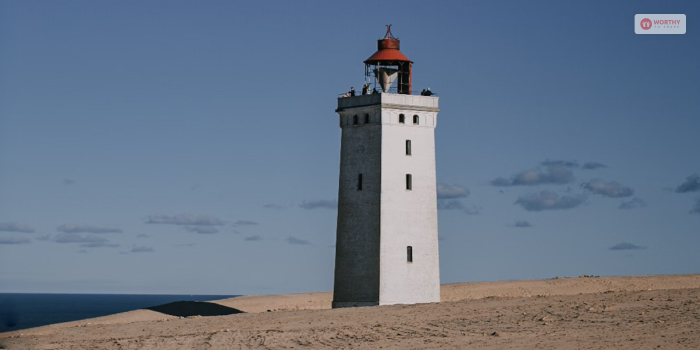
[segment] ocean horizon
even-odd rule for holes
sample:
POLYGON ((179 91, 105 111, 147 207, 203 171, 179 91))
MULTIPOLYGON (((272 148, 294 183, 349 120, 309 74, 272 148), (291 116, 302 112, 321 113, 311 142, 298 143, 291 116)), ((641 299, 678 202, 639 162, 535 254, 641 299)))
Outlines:
POLYGON ((13 331, 59 323, 81 320, 152 307, 179 301, 207 301, 223 299, 240 296, 241 295, 179 295, 157 294, 64 294, 42 293, 0 293, 0 333, 13 331))

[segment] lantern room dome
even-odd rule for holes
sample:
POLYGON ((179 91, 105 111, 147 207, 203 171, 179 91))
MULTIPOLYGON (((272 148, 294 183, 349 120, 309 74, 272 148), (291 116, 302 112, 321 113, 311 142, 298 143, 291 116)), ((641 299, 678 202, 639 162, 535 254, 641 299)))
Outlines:
POLYGON ((378 40, 378 51, 363 62, 366 64, 378 64, 384 62, 398 61, 405 62, 413 62, 399 51, 400 47, 400 41, 391 34, 390 25, 387 25, 387 32, 383 38, 378 40))

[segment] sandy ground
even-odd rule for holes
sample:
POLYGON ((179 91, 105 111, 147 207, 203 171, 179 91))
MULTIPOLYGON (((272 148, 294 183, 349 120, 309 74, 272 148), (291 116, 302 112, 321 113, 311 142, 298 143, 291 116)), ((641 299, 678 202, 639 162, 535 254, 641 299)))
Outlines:
POLYGON ((148 310, 139 310, 115 315, 0 334, 0 348, 13 349, 279 349, 289 348, 366 349, 422 349, 445 348, 532 349, 591 349, 610 348, 633 349, 700 349, 700 275, 612 277, 471 283, 442 285, 442 303, 330 310, 331 293, 319 293, 267 296, 251 296, 220 300, 217 304, 247 312, 237 315, 181 318, 148 310))

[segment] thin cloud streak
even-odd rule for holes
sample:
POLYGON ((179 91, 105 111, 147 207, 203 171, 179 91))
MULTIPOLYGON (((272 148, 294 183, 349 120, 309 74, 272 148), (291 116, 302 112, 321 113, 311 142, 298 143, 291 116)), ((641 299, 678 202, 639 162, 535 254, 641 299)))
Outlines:
POLYGON ((607 197, 614 198, 630 197, 634 194, 634 190, 632 188, 624 186, 617 182, 611 181, 607 182, 599 179, 595 179, 588 182, 582 184, 581 187, 591 192, 602 195, 607 197))
POLYGON ((565 195, 561 196, 554 192, 548 190, 544 190, 539 192, 527 194, 518 197, 514 204, 519 205, 528 211, 559 210, 571 209, 579 206, 585 202, 586 197, 582 195, 578 195, 574 196, 570 195, 565 195))
POLYGON ((103 242, 105 243, 89 243, 81 244, 80 247, 93 248, 107 247, 111 248, 115 248, 120 246, 119 244, 113 243, 103 242))
POLYGON ((311 243, 309 241, 302 239, 297 238, 293 236, 289 236, 285 241, 290 244, 297 245, 310 245, 311 243))
POLYGON ((80 247, 92 248, 105 247, 119 247, 120 244, 112 243, 107 239, 103 237, 94 235, 82 235, 75 233, 61 233, 54 236, 53 241, 57 243, 80 243, 80 247))
POLYGON ((191 232, 199 234, 214 234, 219 232, 219 231, 216 227, 210 226, 186 226, 185 229, 189 232, 191 232))
POLYGON ((237 226, 244 226, 259 225, 259 223, 253 221, 245 220, 238 220, 232 225, 237 226))
POLYGON ((529 222, 525 220, 519 220, 518 222, 517 220, 513 226, 519 228, 529 228, 534 226, 529 222))
POLYGON ((145 246, 136 246, 138 247, 134 247, 129 251, 132 253, 145 253, 152 252, 156 251, 151 247, 145 246))
POLYGON ((546 160, 542 162, 541 161, 540 165, 545 166, 555 166, 571 168, 578 168, 580 164, 576 161, 553 160, 546 160))
POLYGON ((587 162, 589 163, 585 163, 581 168, 581 169, 588 170, 592 170, 602 168, 608 168, 608 166, 597 162, 587 162))
POLYGON ((450 210, 461 211, 468 215, 476 215, 480 214, 480 213, 483 208, 475 205, 471 207, 465 207, 460 200, 437 200, 438 210, 450 210))
POLYGON ((437 194, 437 199, 451 199, 464 198, 469 196, 470 192, 467 188, 462 186, 456 185, 449 185, 441 183, 438 183, 436 188, 437 194))
POLYGON ((438 200, 437 204, 438 210, 462 210, 465 208, 463 204, 458 200, 438 200))
POLYGON ((9 236, 11 237, 0 236, 0 245, 12 245, 29 244, 31 243, 31 239, 24 237, 15 237, 9 236))
POLYGON ((64 224, 57 227, 56 230, 60 232, 67 233, 93 233, 97 234, 110 233, 120 233, 124 232, 121 229, 100 227, 84 224, 64 224))
POLYGON ((53 241, 57 243, 105 243, 110 241, 103 237, 92 235, 80 235, 76 233, 62 233, 54 236, 53 241))
POLYGON ((521 172, 508 179, 501 177, 491 181, 491 185, 500 187, 519 186, 531 186, 547 184, 564 184, 571 183, 574 179, 572 171, 563 166, 548 166, 544 168, 537 168, 521 172))
POLYGON ((189 214, 178 214, 173 216, 163 215, 153 215, 149 216, 146 222, 148 224, 162 224, 183 225, 187 225, 191 226, 195 225, 210 226, 219 226, 224 225, 223 221, 217 218, 212 216, 189 214))
POLYGON ((0 231, 8 232, 23 233, 34 233, 35 231, 33 228, 28 225, 16 222, 3 222, 5 223, 0 223, 0 231))
POLYGON ((619 209, 627 210, 631 209, 645 207, 647 203, 643 200, 639 198, 635 197, 628 201, 624 201, 619 205, 619 209))
POLYGON ((623 242, 618 244, 617 244, 609 248, 609 250, 642 250, 646 249, 646 247, 633 244, 631 243, 623 242))
POLYGON ((304 209, 308 210, 321 209, 337 209, 338 205, 337 201, 335 200, 311 200, 309 201, 305 201, 301 204, 299 206, 304 209))

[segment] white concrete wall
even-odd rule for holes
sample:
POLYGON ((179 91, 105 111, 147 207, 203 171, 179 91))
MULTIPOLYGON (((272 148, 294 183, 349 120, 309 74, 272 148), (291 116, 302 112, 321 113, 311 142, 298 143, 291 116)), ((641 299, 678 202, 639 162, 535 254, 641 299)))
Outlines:
POLYGON ((437 206, 434 131, 437 112, 422 112, 406 108, 402 109, 382 109, 382 156, 381 228, 380 275, 380 305, 438 302, 440 297, 437 206), (406 190, 405 175, 412 174, 412 190, 406 190), (405 155, 405 140, 411 140, 412 155, 405 155), (413 262, 407 262, 407 246, 412 246, 413 262), (413 125, 413 115, 419 115, 419 125, 413 125), (405 124, 398 123, 400 113, 405 115, 405 124))

